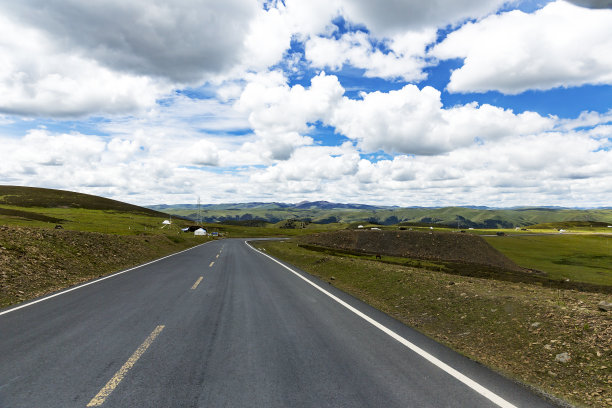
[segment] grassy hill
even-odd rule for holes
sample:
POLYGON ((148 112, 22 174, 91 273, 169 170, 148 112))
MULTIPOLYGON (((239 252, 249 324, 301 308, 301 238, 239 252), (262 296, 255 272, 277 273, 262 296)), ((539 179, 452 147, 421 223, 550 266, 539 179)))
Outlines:
POLYGON ((173 219, 171 226, 161 224, 169 215, 149 209, 96 196, 59 190, 10 186, 0 186, 0 308, 23 301, 97 277, 140 264, 203 242, 208 239, 180 232, 180 227, 193 224, 189 221, 173 219))
MULTIPOLYGON (((58 225, 67 230, 96 232, 116 234, 127 234, 154 233, 161 229, 162 221, 169 218, 168 214, 142 207, 101 197, 85 194, 61 190, 15 186, 0 186, 0 224, 29 227, 53 228, 58 225)), ((174 226, 192 223, 179 220, 174 226)), ((168 231, 158 231, 164 233, 168 231)))
POLYGON ((6 206, 52 208, 77 208, 94 210, 113 211, 154 216, 166 216, 162 213, 151 209, 97 196, 69 191, 41 188, 17 186, 0 186, 0 205, 6 206))
MULTIPOLYGON (((454 207, 436 208, 419 208, 379 207, 354 204, 341 204, 325 202, 291 204, 277 203, 244 203, 205 205, 201 206, 200 215, 204 222, 263 220, 270 223, 277 223, 284 220, 295 219, 321 224, 336 223, 371 223, 384 225, 424 223, 464 228, 508 228, 523 227, 545 223, 559 223, 571 221, 596 222, 612 226, 612 209, 598 209, 532 208, 495 209, 489 208, 454 207)), ((166 213, 197 219, 198 215, 196 205, 162 205, 149 207, 166 213)))

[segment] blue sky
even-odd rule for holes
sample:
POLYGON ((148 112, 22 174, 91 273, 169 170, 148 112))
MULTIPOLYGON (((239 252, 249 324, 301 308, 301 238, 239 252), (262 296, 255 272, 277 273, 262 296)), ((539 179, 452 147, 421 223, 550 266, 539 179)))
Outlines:
POLYGON ((206 202, 284 201, 322 200, 408 206, 481 205, 496 207, 553 205, 575 207, 611 206, 612 199, 612 65, 612 2, 608 0, 542 1, 467 0, 401 1, 381 5, 364 0, 262 1, 252 0, 204 1, 198 4, 139 0, 124 4, 103 1, 75 4, 27 1, 0 4, 0 51, 6 59, 0 69, 0 143, 7 154, 0 166, 0 184, 26 185, 79 191, 142 204, 206 202))

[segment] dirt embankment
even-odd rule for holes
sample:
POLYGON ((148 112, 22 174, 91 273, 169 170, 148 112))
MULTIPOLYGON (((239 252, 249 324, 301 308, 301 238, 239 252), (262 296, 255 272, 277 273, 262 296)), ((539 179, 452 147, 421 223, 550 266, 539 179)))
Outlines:
POLYGON ((482 238, 474 235, 448 232, 392 231, 349 230, 317 234, 301 238, 305 243, 344 250, 375 254, 412 258, 436 261, 458 262, 490 266, 511 271, 524 271, 519 266, 491 246, 482 238))
POLYGON ((177 237, 174 241, 163 235, 141 236, 125 236, 88 232, 18 227, 0 226, 0 307, 4 307, 100 276, 139 264, 193 245, 198 242, 177 237))

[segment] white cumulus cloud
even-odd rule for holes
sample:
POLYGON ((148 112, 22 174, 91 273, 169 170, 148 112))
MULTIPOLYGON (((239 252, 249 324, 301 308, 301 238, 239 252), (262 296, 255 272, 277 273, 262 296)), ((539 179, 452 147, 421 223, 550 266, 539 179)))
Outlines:
POLYGON ((377 91, 363 94, 361 100, 352 100, 345 97, 337 106, 328 122, 339 132, 359 143, 360 148, 367 152, 383 150, 389 153, 401 153, 421 155, 433 155, 448 152, 456 149, 510 136, 533 133, 552 128, 554 124, 553 119, 543 117, 533 111, 516 114, 509 110, 485 104, 481 105, 474 103, 447 108, 443 108, 439 91, 431 87, 420 89, 414 85, 407 85, 401 89, 386 93, 377 91))
POLYGON ((153 105, 157 96, 168 89, 165 85, 145 76, 114 72, 92 59, 76 54, 67 53, 60 49, 40 30, 19 25, 0 15, 0 52, 3 56, 0 62, 0 111, 9 114, 53 116, 78 116, 94 112, 111 114, 137 111, 153 105))
POLYGON ((363 32, 352 32, 344 34, 339 40, 329 37, 314 37, 307 41, 305 47, 305 57, 311 62, 312 66, 319 68, 329 68, 333 70, 339 70, 345 65, 365 69, 365 77, 377 77, 390 79, 399 78, 408 81, 421 80, 426 77, 423 70, 428 64, 424 57, 426 46, 434 41, 436 36, 435 28, 420 32, 408 32, 394 39, 388 40, 386 44, 389 50, 384 52, 374 46, 369 35, 363 32))
POLYGON ((200 80, 206 73, 217 73, 233 65, 237 61, 249 24, 259 7, 258 2, 247 0, 228 0, 221 2, 210 0, 177 0, 170 2, 159 0, 135 0, 126 2, 117 0, 93 0, 85 2, 74 0, 26 0, 17 2, 3 2, 2 11, 21 23, 37 27, 57 40, 66 50, 83 55, 110 69, 134 74, 167 78, 173 82, 190 82, 200 80))
POLYGON ((309 88, 305 88, 300 85, 289 87, 283 74, 277 71, 252 76, 235 107, 241 112, 248 114, 250 124, 258 140, 251 148, 259 150, 271 160, 283 160, 288 158, 296 147, 312 144, 312 139, 306 135, 310 131, 309 124, 325 118, 342 95, 344 91, 335 76, 327 76, 323 73, 313 78, 309 88))
POLYGON ((441 59, 464 58, 464 64, 452 73, 448 89, 452 92, 483 92, 495 90, 508 94, 516 94, 531 89, 544 90, 559 87, 569 87, 587 84, 612 84, 612 10, 593 10, 579 7, 558 0, 531 14, 516 10, 488 17, 480 21, 469 23, 452 33, 441 43, 436 46, 430 54, 441 59))

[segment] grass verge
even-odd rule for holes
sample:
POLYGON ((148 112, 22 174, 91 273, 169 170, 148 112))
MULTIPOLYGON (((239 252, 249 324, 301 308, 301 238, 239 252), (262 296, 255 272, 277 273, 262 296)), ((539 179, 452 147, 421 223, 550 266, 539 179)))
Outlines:
POLYGON ((255 242, 255 246, 265 248, 267 252, 296 266, 363 300, 386 313, 465 355, 515 379, 580 406, 597 407, 612 406, 612 320, 609 315, 598 310, 597 303, 610 295, 546 288, 533 285, 453 275, 429 270, 307 250, 292 242, 255 242), (555 359, 564 352, 571 358, 563 364, 555 359))
POLYGON ((0 226, 0 308, 5 307, 40 296, 102 276, 147 262, 152 260, 205 242, 208 238, 189 235, 118 235, 90 232, 11 226, 0 226))

